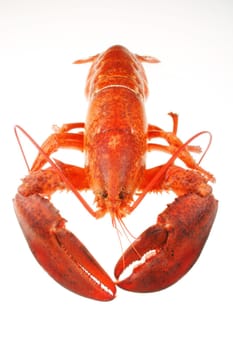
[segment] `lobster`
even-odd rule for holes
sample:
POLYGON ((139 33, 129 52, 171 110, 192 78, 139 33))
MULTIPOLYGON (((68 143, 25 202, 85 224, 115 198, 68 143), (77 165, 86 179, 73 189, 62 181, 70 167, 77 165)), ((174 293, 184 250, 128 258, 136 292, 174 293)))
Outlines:
POLYGON ((124 47, 116 45, 102 53, 73 63, 92 63, 87 79, 85 92, 89 101, 86 122, 69 123, 55 129, 40 147, 19 125, 14 126, 19 143, 18 129, 23 131, 37 147, 39 152, 28 174, 23 180, 14 199, 14 207, 17 218, 31 250, 38 262, 62 286, 82 296, 103 301, 115 299, 117 286, 126 290, 136 292, 154 292, 168 287, 178 281, 196 262, 208 237, 217 212, 218 202, 214 197, 209 182, 215 182, 214 176, 200 166, 194 159, 191 152, 200 152, 200 147, 190 145, 191 141, 204 132, 199 133, 184 143, 177 137, 178 115, 174 113, 168 113, 173 121, 173 130, 169 132, 147 123, 144 106, 144 102, 148 95, 147 79, 142 63, 155 63, 159 62, 156 58, 133 54, 124 47), (65 227, 66 221, 50 201, 52 194, 59 190, 71 190, 93 217, 100 218, 109 212, 114 228, 119 223, 124 228, 123 218, 131 213, 149 192, 173 191, 177 197, 157 218, 157 222, 148 228, 131 243, 115 266, 115 282, 106 272, 77 237, 65 227), (85 167, 80 167, 49 157, 61 148, 74 149, 85 153, 85 167), (160 151, 170 154, 168 161, 150 168, 146 168, 145 156, 148 151, 160 151), (91 190, 94 194, 96 209, 92 208, 79 193, 84 190, 91 190), (134 267, 128 277, 121 278, 122 274, 130 266, 134 267), (150 141, 157 138, 163 139, 165 144, 154 143, 150 141), (182 167, 175 164, 177 158, 183 163, 182 167))

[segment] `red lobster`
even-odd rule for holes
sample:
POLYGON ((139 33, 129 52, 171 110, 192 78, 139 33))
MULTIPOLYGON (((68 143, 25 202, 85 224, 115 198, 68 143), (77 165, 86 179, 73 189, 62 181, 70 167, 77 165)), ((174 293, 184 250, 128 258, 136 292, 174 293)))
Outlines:
MULTIPOLYGON (((144 101, 148 94, 147 81, 142 62, 153 63, 159 62, 154 57, 134 55, 122 46, 113 46, 104 52, 84 60, 79 60, 74 63, 93 62, 87 79, 86 94, 90 102, 86 122, 65 124, 48 137, 41 147, 28 176, 24 178, 14 200, 15 210, 18 220, 33 254, 46 271, 60 284, 72 291, 86 297, 104 301, 113 299, 116 294, 116 285, 127 290, 137 292, 151 292, 160 290, 171 285, 181 278, 192 266, 198 258, 212 227, 217 211, 217 201, 213 196, 209 181, 214 181, 214 177, 202 168, 191 156, 191 152, 198 152, 200 148, 189 144, 200 133, 184 143, 177 137, 178 115, 169 113, 173 120, 173 132, 167 132, 156 126, 147 125, 144 107, 144 101), (86 208, 95 218, 99 218, 109 212, 114 226, 135 209, 148 192, 172 191, 179 197, 158 216, 157 223, 146 229, 127 249, 117 263, 115 269, 116 282, 113 281, 85 247, 65 226, 65 221, 49 200, 51 196, 56 190, 72 190, 86 208), (57 160, 52 161, 50 155, 61 148, 72 148, 85 153, 85 168, 67 164, 57 160), (145 166, 145 156, 147 151, 163 151, 172 155, 165 164, 148 169, 145 166), (92 209, 81 196, 79 190, 93 190, 97 210, 92 209), (120 280, 123 271, 134 262, 138 264, 126 279, 120 280), (163 138, 168 145, 152 143, 147 141, 156 138, 163 138), (177 157, 186 165, 185 169, 174 164, 177 157)), ((15 131, 19 129, 27 133, 17 125, 15 131)))

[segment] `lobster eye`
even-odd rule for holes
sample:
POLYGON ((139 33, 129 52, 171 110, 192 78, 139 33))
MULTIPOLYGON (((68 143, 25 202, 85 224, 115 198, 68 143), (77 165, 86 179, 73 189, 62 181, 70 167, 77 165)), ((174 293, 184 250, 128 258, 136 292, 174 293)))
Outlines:
POLYGON ((125 191, 121 191, 119 194, 119 199, 122 200, 126 197, 126 192, 125 191))
POLYGON ((108 196, 108 192, 105 190, 104 190, 101 195, 103 199, 106 199, 108 196))

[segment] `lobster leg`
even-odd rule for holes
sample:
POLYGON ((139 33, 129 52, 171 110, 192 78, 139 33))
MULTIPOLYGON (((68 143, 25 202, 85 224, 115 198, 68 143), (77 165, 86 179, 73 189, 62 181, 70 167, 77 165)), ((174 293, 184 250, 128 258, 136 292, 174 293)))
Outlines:
MULTIPOLYGON (((115 297, 116 288, 112 280, 81 242, 69 231, 65 228, 65 221, 47 198, 55 191, 68 188, 54 168, 49 168, 33 172, 26 177, 19 189, 14 201, 14 206, 17 217, 26 239, 32 252, 37 260, 48 273, 59 283, 66 288, 78 294, 90 298, 104 301, 111 300, 115 297)), ((61 163, 56 161, 57 164, 74 187, 80 189, 87 188, 88 184, 85 174, 84 169, 61 163)))
MULTIPOLYGON (((171 285, 181 278, 193 265, 199 256, 204 245, 207 239, 215 218, 217 210, 217 202, 211 193, 211 188, 207 183, 203 176, 190 170, 185 170, 175 166, 171 166, 167 172, 163 180, 163 189, 174 189, 172 190, 180 196, 166 208, 164 212, 159 215, 156 223, 143 232, 139 237, 126 251, 115 266, 115 277, 118 279, 127 267, 133 263, 137 264, 132 273, 124 279, 117 282, 118 286, 124 289, 137 292, 149 292, 161 290, 171 285)), ((154 168, 150 170, 149 178, 153 172, 162 170, 154 168)))
POLYGON ((64 124, 61 128, 55 127, 56 132, 50 135, 45 141, 40 148, 41 148, 43 152, 39 151, 39 153, 32 166, 31 170, 34 171, 41 169, 43 165, 47 162, 47 158, 53 153, 57 151, 62 148, 71 149, 75 149, 83 152, 84 143, 83 132, 77 133, 70 133, 69 131, 76 128, 80 128, 83 129, 85 123, 72 123, 68 124, 64 124), (44 153, 48 156, 46 158, 43 153, 44 153))
MULTIPOLYGON (((178 125, 178 115, 172 112, 167 114, 172 117, 173 123, 173 128, 172 132, 168 132, 158 127, 153 125, 149 125, 148 130, 148 139, 150 140, 154 138, 161 138, 165 140, 168 144, 168 145, 157 144, 153 143, 148 143, 148 151, 162 151, 174 155, 178 151, 177 157, 185 163, 189 168, 197 170, 204 174, 212 181, 214 180, 213 176, 204 169, 200 167, 200 166, 193 158, 189 152, 201 153, 201 149, 199 146, 195 146, 187 144, 185 147, 182 141, 176 136, 178 125)), ((196 137, 197 135, 193 136, 196 137)))

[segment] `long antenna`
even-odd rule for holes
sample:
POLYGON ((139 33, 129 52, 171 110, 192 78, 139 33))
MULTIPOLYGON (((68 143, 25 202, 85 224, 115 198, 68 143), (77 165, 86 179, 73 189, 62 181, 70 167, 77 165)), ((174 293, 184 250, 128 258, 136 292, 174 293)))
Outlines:
POLYGON ((17 125, 15 125, 14 129, 18 143, 24 159, 26 165, 28 170, 28 172, 30 172, 30 168, 27 160, 18 134, 18 130, 20 130, 30 141, 44 157, 46 160, 51 166, 60 176, 64 182, 67 186, 73 193, 78 199, 84 207, 92 216, 96 218, 96 213, 89 205, 81 195, 76 189, 68 178, 64 175, 63 171, 59 168, 58 162, 55 161, 57 160, 52 160, 47 154, 37 143, 21 126, 17 125))

